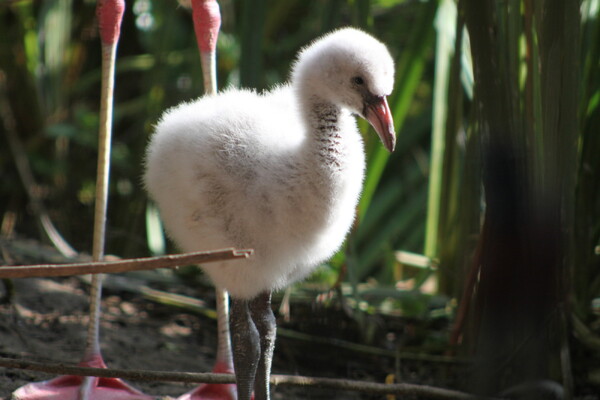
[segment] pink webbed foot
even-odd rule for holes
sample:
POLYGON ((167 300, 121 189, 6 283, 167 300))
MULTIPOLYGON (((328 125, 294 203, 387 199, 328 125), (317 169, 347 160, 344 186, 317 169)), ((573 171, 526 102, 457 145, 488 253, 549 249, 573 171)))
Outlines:
MULTIPOLYGON (((177 400, 236 400, 237 398, 236 384, 203 384, 195 389, 177 398, 177 400)), ((218 373, 223 373, 232 374, 234 373, 230 365, 224 362, 217 362, 211 372, 218 373)))
MULTIPOLYGON (((83 387, 86 387, 88 395, 87 400, 154 400, 155 397, 146 395, 138 390, 132 387, 120 379, 115 378, 89 377, 66 375, 45 381, 30 383, 16 390, 11 397, 15 400, 77 400, 81 398, 80 395, 83 387)), ((99 356, 91 361, 79 363, 79 366, 85 367, 106 368, 106 366, 99 356)))

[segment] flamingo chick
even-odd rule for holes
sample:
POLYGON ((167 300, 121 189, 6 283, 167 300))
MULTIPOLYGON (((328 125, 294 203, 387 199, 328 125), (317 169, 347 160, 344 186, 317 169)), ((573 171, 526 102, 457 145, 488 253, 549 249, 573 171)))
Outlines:
POLYGON ((290 83, 262 94, 247 90, 232 89, 172 108, 162 116, 150 141, 147 151, 145 181, 148 192, 158 205, 168 233, 185 252, 229 247, 254 248, 255 255, 245 263, 225 262, 203 266, 216 286, 228 290, 231 297, 231 324, 234 365, 239 400, 250 400, 254 388, 256 400, 269 399, 269 382, 276 327, 271 305, 271 293, 305 277, 340 248, 353 221, 362 185, 365 163, 363 143, 352 114, 364 117, 374 127, 385 147, 392 152, 395 144, 393 120, 386 98, 392 91, 394 79, 394 63, 385 45, 362 31, 346 27, 326 35, 301 50, 293 67, 290 83))

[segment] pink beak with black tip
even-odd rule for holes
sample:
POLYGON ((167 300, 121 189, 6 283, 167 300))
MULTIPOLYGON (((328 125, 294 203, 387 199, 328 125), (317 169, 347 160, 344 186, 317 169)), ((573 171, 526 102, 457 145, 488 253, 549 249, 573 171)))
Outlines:
POLYGON ((394 151, 396 139, 394 127, 393 117, 385 96, 378 96, 366 102, 364 116, 373 127, 377 133, 385 148, 390 152, 394 151))

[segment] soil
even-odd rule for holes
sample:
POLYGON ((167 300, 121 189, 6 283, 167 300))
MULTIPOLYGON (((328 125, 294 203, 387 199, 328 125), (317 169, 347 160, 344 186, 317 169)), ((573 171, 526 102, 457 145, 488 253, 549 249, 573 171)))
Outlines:
MULTIPOLYGON (((101 346, 104 358, 109 367, 129 369, 146 369, 164 371, 206 372, 211 370, 214 361, 217 341, 215 320, 199 313, 151 301, 140 294, 112 285, 113 276, 108 276, 103 294, 101 328, 101 346)), ((30 278, 13 280, 14 293, 8 302, 0 305, 0 356, 40 361, 76 364, 80 361, 85 343, 88 314, 88 283, 78 277, 61 278, 30 278)), ((322 370, 325 376, 340 376, 335 369, 328 371, 322 362, 322 352, 312 360, 296 353, 305 351, 302 344, 296 348, 294 341, 279 339, 272 373, 316 375, 314 371, 322 370)), ((51 379, 53 375, 25 370, 0 368, 0 399, 9 399, 12 392, 21 386, 30 382, 51 379)), ((174 398, 192 389, 195 385, 164 382, 129 382, 151 396, 174 398)), ((328 399, 342 398, 346 399, 361 398, 349 393, 338 394, 317 390, 308 395, 289 389, 275 388, 273 399, 295 398, 328 399)), ((210 287, 201 288, 198 293, 183 284, 170 283, 169 292, 200 297, 214 308, 214 297, 210 287)), ((49 261, 28 259, 9 254, 9 259, 15 264, 45 263, 49 261)), ((0 294, 6 295, 9 287, 0 283, 0 294)), ((2 246, 3 256, 7 255, 6 246, 2 246)))
MULTIPOLYGON (((205 372, 211 370, 216 346, 215 330, 209 319, 187 313, 174 311, 169 307, 157 305, 138 296, 106 290, 104 295, 101 328, 102 351, 107 365, 115 368, 205 372)), ((55 279, 20 279, 14 281, 16 295, 11 304, 0 306, 0 354, 5 357, 18 357, 28 359, 77 364, 80 360, 85 343, 88 304, 87 286, 76 278, 55 279)), ((50 375, 23 370, 0 370, 0 397, 9 398, 12 391, 29 382, 50 379, 50 375)), ((191 386, 153 382, 136 382, 132 384, 151 395, 176 396, 187 391, 191 386)))
MULTIPOLYGON (((139 280, 135 277, 109 275, 103 293, 101 328, 101 347, 107 366, 115 368, 167 371, 209 372, 212 368, 217 344, 216 321, 205 314, 159 303, 127 288, 129 283, 139 280)), ((61 278, 30 278, 13 280, 14 293, 10 301, 0 305, 0 356, 57 363, 76 364, 80 361, 85 342, 88 319, 88 282, 80 277, 61 278)), ((332 345, 332 337, 358 342, 356 322, 346 316, 339 308, 319 306, 317 301, 304 306, 292 306, 291 321, 278 316, 279 331, 294 331, 299 335, 278 335, 272 373, 355 379, 381 382, 398 367, 394 358, 380 354, 362 355, 348 348, 332 345), (320 344, 301 335, 326 338, 320 344)), ((170 278, 168 286, 157 271, 145 274, 145 283, 157 289, 198 298, 214 308, 214 294, 210 285, 190 287, 181 280, 170 278)), ((297 388, 280 386, 273 389, 273 399, 372 399, 386 397, 318 389, 297 388)), ((0 368, 0 399, 8 399, 14 390, 30 382, 51 379, 51 375, 25 370, 0 368)), ((195 385, 164 382, 129 382, 147 394, 163 398, 174 398, 192 389, 195 385)), ((405 364, 407 381, 433 384, 430 367, 421 365, 416 368, 405 364)), ((32 264, 45 262, 11 255, 7 261, 5 241, 2 252, 4 264, 32 264)), ((6 293, 6 288, 0 283, 0 296, 6 293)))

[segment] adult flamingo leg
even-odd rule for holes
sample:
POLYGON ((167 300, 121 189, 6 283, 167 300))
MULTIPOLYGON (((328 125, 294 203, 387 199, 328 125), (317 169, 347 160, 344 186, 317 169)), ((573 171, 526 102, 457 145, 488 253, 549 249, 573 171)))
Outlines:
MULTIPOLYGON (((215 94, 217 90, 216 61, 216 44, 220 26, 220 13, 218 4, 216 0, 191 0, 194 27, 201 59, 204 88, 206 94, 215 94)), ((216 287, 216 302, 218 330, 218 345, 216 359, 212 372, 234 374, 230 337, 229 322, 229 300, 227 291, 216 287)), ((176 400, 233 400, 237 398, 235 384, 202 384, 195 389, 181 396, 176 400)))
MULTIPOLYGON (((100 261, 104 255, 104 242, 108 187, 113 97, 115 57, 121 22, 125 6, 124 0, 99 0, 97 4, 97 13, 102 44, 102 77, 97 184, 93 244, 93 261, 100 261)), ((146 395, 119 379, 109 378, 70 376, 61 376, 51 380, 33 383, 23 386, 13 393, 13 400, 149 400, 155 398, 146 395)), ((90 320, 85 353, 80 366, 106 368, 100 351, 99 340, 99 323, 102 286, 102 275, 93 275, 90 293, 90 320)))
MULTIPOLYGON (((13 393, 13 399, 18 400, 112 400, 147 400, 154 399, 154 397, 146 395, 119 379, 114 378, 86 377, 67 375, 62 376, 46 381, 32 383, 22 387, 13 393)), ((90 359, 79 364, 80 366, 102 368, 107 368, 104 363, 100 354, 94 360, 90 359)))
MULTIPOLYGON (((234 374, 233 367, 229 325, 229 315, 228 296, 227 291, 217 288, 216 293, 217 314, 218 318, 217 322, 218 326, 218 345, 215 365, 211 371, 215 373, 221 373, 234 374)), ((233 400, 237 398, 236 393, 236 384, 202 384, 195 389, 177 398, 177 400, 233 400)))

